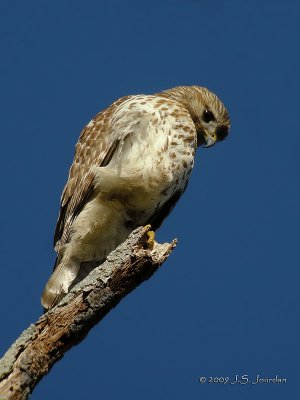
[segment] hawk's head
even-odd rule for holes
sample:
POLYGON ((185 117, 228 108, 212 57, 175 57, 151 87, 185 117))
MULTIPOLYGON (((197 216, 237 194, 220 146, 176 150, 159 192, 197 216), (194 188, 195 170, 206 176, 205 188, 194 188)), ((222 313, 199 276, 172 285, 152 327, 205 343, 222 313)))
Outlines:
POLYGON ((224 140, 228 134, 230 126, 229 114, 223 104, 216 95, 204 87, 196 86, 180 86, 166 91, 169 97, 173 98, 182 103, 189 112, 196 128, 197 134, 197 146, 205 145, 203 147, 209 147, 213 145, 218 141, 224 140))

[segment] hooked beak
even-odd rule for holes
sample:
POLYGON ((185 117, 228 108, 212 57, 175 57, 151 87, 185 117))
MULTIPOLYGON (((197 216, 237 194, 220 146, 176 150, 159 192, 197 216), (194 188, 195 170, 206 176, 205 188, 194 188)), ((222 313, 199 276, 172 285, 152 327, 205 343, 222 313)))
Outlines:
POLYGON ((215 135, 210 135, 206 133, 205 132, 204 139, 206 144, 202 146, 205 148, 210 147, 214 145, 216 143, 217 139, 215 135))

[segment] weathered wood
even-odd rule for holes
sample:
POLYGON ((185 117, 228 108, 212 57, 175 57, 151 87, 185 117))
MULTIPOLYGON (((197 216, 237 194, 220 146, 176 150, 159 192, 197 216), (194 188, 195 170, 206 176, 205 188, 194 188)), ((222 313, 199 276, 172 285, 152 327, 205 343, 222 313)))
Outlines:
POLYGON ((127 240, 108 256, 107 261, 90 273, 88 277, 78 284, 72 290, 57 306, 41 316, 37 322, 24 331, 0 361, 0 399, 10 399, 19 400, 27 399, 38 382, 64 354, 67 350, 84 339, 91 328, 97 323, 114 307, 118 304, 120 300, 140 284, 151 276, 167 258, 176 244, 175 240, 171 243, 148 245, 147 236, 150 226, 137 228, 127 240))

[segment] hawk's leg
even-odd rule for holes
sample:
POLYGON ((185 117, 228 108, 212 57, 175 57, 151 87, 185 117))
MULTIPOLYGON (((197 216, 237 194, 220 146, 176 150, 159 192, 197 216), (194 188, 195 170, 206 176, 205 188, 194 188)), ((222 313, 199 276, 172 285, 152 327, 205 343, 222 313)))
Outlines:
MULTIPOLYGON (((147 245, 145 246, 151 250, 153 249, 155 242, 155 232, 151 230, 148 230, 146 234, 147 237, 145 245, 147 245)), ((144 227, 150 229, 151 227, 151 225, 149 224, 144 227)))
POLYGON ((127 174, 126 176, 123 171, 121 176, 116 168, 111 168, 108 166, 104 167, 94 167, 93 170, 95 178, 95 185, 100 187, 102 193, 116 193, 120 192, 129 191, 136 187, 143 186, 143 180, 141 175, 127 174))
POLYGON ((148 247, 152 250, 154 246, 155 240, 155 232, 153 231, 148 231, 147 234, 148 237, 147 242, 148 247))

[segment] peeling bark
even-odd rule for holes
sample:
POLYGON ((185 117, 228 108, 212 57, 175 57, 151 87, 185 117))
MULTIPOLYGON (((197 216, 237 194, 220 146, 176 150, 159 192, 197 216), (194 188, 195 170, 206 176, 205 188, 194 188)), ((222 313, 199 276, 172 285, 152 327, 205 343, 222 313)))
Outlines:
POLYGON ((10 348, 0 361, 0 399, 15 400, 27 399, 41 378, 48 373, 55 362, 62 358, 65 352, 73 346, 83 340, 91 328, 97 323, 129 293, 145 280, 151 277, 154 273, 167 258, 176 244, 175 240, 171 243, 148 245, 147 236, 150 226, 137 228, 122 245, 111 253, 103 264, 92 271, 84 280, 74 287, 70 293, 55 307, 40 317, 38 321, 27 328, 10 348))

